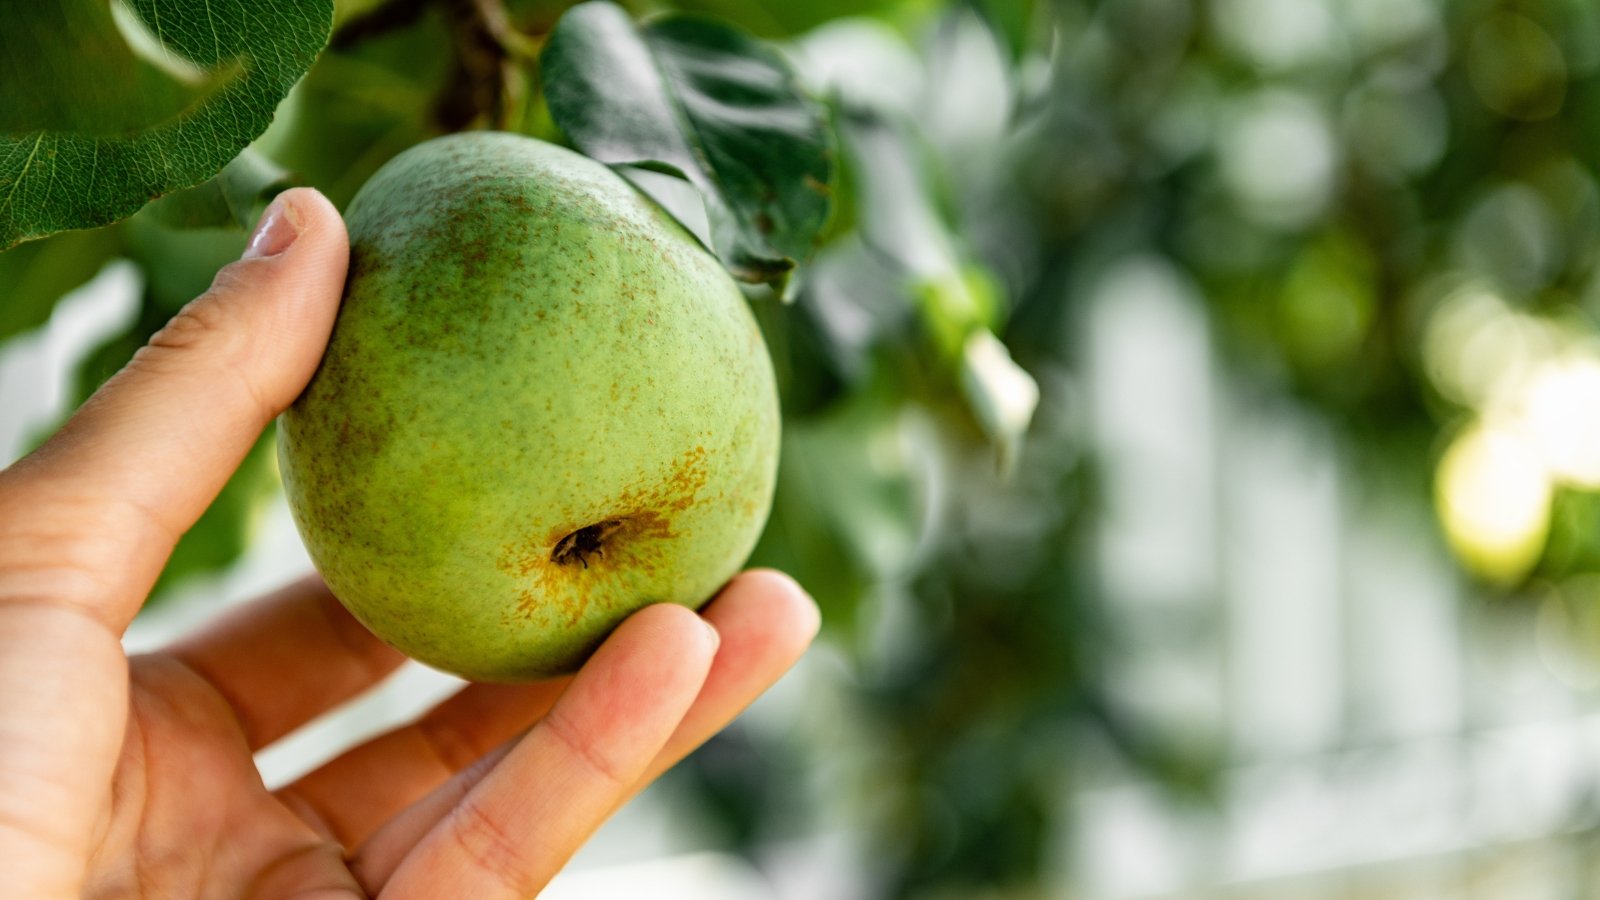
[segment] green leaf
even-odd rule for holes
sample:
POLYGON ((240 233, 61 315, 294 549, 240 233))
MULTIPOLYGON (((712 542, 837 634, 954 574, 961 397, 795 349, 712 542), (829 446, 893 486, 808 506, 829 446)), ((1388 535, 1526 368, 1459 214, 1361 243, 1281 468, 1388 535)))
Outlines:
POLYGON ((332 0, 115 0, 65 0, 57 3, 11 3, 0 21, 0 248, 60 231, 98 226, 126 217, 155 197, 200 183, 214 175, 269 125, 278 104, 309 67, 327 38, 332 16, 332 0))
POLYGON ((1033 377, 1015 363, 1005 345, 988 330, 978 330, 968 337, 961 358, 961 383, 970 411, 998 452, 998 468, 1002 477, 1008 477, 1014 471, 1022 440, 1032 420, 1040 399, 1039 389, 1033 377))
POLYGON ((541 69, 548 106, 556 123, 582 152, 607 164, 629 164, 677 175, 694 183, 704 195, 716 252, 737 278, 783 290, 798 263, 808 257, 828 217, 835 155, 823 109, 801 91, 786 61, 773 48, 729 26, 708 19, 679 15, 660 17, 638 27, 617 5, 598 0, 573 7, 557 23, 541 56, 541 69))
POLYGON ((247 148, 216 176, 198 185, 161 198, 152 203, 146 211, 157 223, 176 228, 206 228, 233 227, 249 230, 274 195, 292 184, 291 174, 251 148, 247 148))
POLYGON ((1026 53, 1037 38, 1036 20, 1038 16, 1037 0, 965 0, 983 20, 1007 51, 1014 62, 1026 53))
POLYGON ((70 291, 86 283, 98 273, 106 262, 117 256, 121 248, 121 237, 115 228, 64 233, 0 252, 0 341, 46 322, 57 300, 70 291))
POLYGON ((840 111, 841 133, 858 185, 862 237, 867 244, 899 265, 905 272, 918 282, 944 282, 960 280, 961 256, 954 237, 932 198, 934 181, 919 144, 910 133, 912 129, 902 118, 861 108, 847 108, 840 111))
POLYGON ((932 181, 905 122, 864 110, 851 110, 841 117, 848 156, 859 175, 863 240, 903 270, 923 326, 953 381, 958 382, 972 417, 996 448, 1000 473, 1010 474, 1040 396, 1032 376, 1015 364, 1006 348, 994 334, 1003 320, 1002 284, 985 266, 967 260, 951 229, 929 197, 932 181))
POLYGON ((52 3, 8 4, 0 31, 0 134, 11 136, 41 130, 112 134, 138 131, 145 123, 175 117, 216 87, 227 72, 210 75, 165 52, 136 18, 130 18, 126 4, 113 5, 105 0, 64 0, 52 3))
POLYGON ((765 38, 792 38, 846 17, 871 17, 888 20, 911 20, 937 5, 937 0, 807 0, 803 2, 753 2, 749 0, 675 0, 674 6, 687 12, 701 13, 724 19, 765 38))

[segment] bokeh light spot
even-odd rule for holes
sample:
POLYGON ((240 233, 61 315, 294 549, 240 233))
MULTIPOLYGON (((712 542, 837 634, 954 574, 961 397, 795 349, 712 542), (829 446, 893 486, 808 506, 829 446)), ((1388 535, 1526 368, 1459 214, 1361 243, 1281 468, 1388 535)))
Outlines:
POLYGON ((1436 475, 1435 490, 1439 517, 1450 545, 1468 568, 1488 581, 1513 584, 1527 575, 1542 553, 1550 524, 1552 486, 1537 449, 1516 431, 1485 422, 1458 435, 1441 459, 1436 475))
POLYGON ((1301 227, 1321 213, 1332 190, 1337 152, 1328 122, 1320 109, 1305 96, 1291 91, 1268 90, 1244 102, 1222 134, 1218 150, 1222 175, 1246 214, 1262 224, 1284 227, 1301 227))
POLYGON ((1570 486, 1591 489, 1600 488, 1600 360, 1590 356, 1570 355, 1541 364, 1527 378, 1519 393, 1522 428, 1537 449, 1551 475, 1570 486))

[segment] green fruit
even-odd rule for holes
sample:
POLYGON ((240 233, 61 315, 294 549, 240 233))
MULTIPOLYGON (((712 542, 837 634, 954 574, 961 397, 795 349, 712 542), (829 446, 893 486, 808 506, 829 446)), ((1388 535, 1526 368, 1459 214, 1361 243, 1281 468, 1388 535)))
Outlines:
POLYGON ((610 170, 565 149, 513 134, 470 133, 432 140, 402 153, 374 175, 350 204, 351 267, 345 297, 323 363, 303 395, 281 419, 279 451, 289 502, 310 555, 336 595, 376 635, 424 663, 477 680, 526 680, 571 671, 630 613, 654 601, 699 606, 736 572, 750 553, 770 509, 778 450, 779 420, 772 365, 746 300, 723 268, 679 225, 610 170))

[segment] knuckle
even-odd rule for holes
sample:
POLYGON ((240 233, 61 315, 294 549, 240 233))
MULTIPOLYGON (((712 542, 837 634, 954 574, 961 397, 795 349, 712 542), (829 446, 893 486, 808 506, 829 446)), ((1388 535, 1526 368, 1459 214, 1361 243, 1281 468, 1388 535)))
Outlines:
POLYGON ((33 603, 46 603, 84 610, 97 609, 111 589, 107 581, 90 570, 73 566, 53 567, 49 566, 0 567, 0 606, 33 603))
POLYGON ((454 826, 449 831, 460 850, 474 868, 494 879, 506 893, 516 896, 534 896, 542 887, 533 862, 523 845, 469 795, 452 812, 454 826))
POLYGON ((610 785, 619 787, 627 782, 617 764, 606 757, 591 742, 584 739, 557 706, 543 721, 544 728, 565 748, 575 761, 610 785))
POLYGON ((453 773, 466 770, 480 760, 482 753, 456 729, 425 718, 417 724, 417 734, 429 752, 449 771, 453 773))
POLYGON ((126 372, 141 372, 154 377, 169 377, 194 373, 196 366, 204 366, 222 388, 234 391, 265 420, 275 415, 277 409, 250 375, 252 348, 249 333, 235 324, 225 291, 213 290, 186 305, 142 346, 127 365, 126 372))
POLYGON ((226 311, 220 297, 214 290, 187 304, 151 337, 145 349, 157 352, 170 350, 185 351, 226 336, 228 332, 226 311))

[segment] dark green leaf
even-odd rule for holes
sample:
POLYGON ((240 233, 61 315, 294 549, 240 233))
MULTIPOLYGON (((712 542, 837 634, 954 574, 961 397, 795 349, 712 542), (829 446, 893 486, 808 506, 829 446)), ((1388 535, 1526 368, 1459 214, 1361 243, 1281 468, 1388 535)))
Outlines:
POLYGON ((59 231, 92 227, 126 217, 153 198, 209 179, 269 125, 278 104, 310 66, 327 37, 332 15, 332 0, 128 0, 112 8, 103 0, 71 0, 59 3, 10 3, 0 21, 0 248, 59 231))
POLYGON ((547 101, 553 118, 579 149, 604 163, 643 166, 679 175, 694 183, 704 194, 716 251, 736 277, 782 289, 798 263, 809 255, 828 216, 833 165, 831 140, 822 109, 800 90, 788 65, 774 49, 732 27, 707 19, 680 15, 659 18, 639 27, 618 6, 598 0, 574 7, 556 24, 540 60, 547 101))
POLYGON ((134 26, 126 36, 113 12, 125 13, 128 8, 100 0, 64 0, 50 3, 8 4, 0 31, 0 135, 15 136, 40 130, 111 134, 135 132, 147 124, 178 116, 230 75, 226 72, 207 73, 163 53, 143 39, 138 53, 129 41, 146 38, 145 30, 122 15, 122 22, 134 26))
POLYGON ((904 272, 924 329, 946 367, 946 375, 960 387, 972 417, 996 447, 1001 472, 1011 471, 1038 401, 1038 389, 1031 376, 1015 364, 1006 348, 994 335, 1003 315, 1000 282, 982 265, 968 260, 929 195, 932 180, 904 123, 868 111, 852 111, 842 116, 844 141, 851 163, 859 174, 862 229, 865 241, 904 272))
POLYGON ((1037 12, 1037 0, 967 0, 1006 49, 1013 60, 1020 58, 1029 48, 1035 37, 1037 12))
POLYGON ((748 0, 678 0, 673 4, 684 11, 712 15, 766 38, 795 37, 839 18, 869 16, 893 20, 915 15, 922 10, 935 6, 934 0, 807 0, 803 2, 752 2, 748 0))
POLYGON ((216 176, 198 185, 161 198, 150 205, 148 212, 156 222, 175 228, 250 228, 273 196, 291 185, 290 174, 253 149, 247 148, 216 176))
POLYGON ((121 239, 116 229, 104 228, 61 234, 0 252, 0 341, 46 322, 58 298, 92 279, 108 260, 116 256, 121 248, 121 239))

